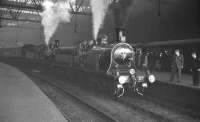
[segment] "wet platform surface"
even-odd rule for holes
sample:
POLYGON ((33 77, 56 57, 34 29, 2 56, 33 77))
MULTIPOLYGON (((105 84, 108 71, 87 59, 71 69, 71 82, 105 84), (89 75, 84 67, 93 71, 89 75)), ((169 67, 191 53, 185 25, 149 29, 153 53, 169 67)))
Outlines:
POLYGON ((67 122, 67 121, 59 111, 53 103, 26 75, 15 68, 0 62, 0 122, 67 122))
MULTIPOLYGON (((200 91, 200 84, 198 85, 193 85, 193 79, 192 74, 182 73, 181 81, 179 82, 176 81, 178 80, 176 74, 173 81, 170 81, 171 73, 172 72, 166 72, 156 71, 152 71, 152 74, 154 74, 156 78, 156 80, 161 82, 170 84, 175 85, 187 87, 194 89, 199 89, 200 91)), ((142 70, 139 70, 139 74, 144 74, 146 73, 142 70)))
POLYGON ((170 81, 171 73, 172 72, 162 72, 154 71, 153 73, 155 74, 158 81, 160 81, 170 83, 179 85, 186 86, 193 88, 197 88, 200 89, 200 88, 199 84, 198 86, 194 86, 193 83, 193 79, 191 74, 189 74, 183 73, 181 79, 182 80, 178 83, 175 81, 177 81, 177 77, 174 78, 174 81, 170 81))

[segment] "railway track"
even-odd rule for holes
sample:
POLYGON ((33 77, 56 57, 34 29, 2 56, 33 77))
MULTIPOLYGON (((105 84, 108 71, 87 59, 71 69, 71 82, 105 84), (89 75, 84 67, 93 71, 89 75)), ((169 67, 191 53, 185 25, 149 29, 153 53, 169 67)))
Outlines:
POLYGON ((30 75, 35 78, 40 79, 38 80, 44 81, 53 87, 55 87, 55 88, 60 90, 64 92, 65 94, 70 96, 79 101, 83 104, 89 108, 90 108, 94 111, 98 113, 104 117, 109 122, 121 122, 119 121, 113 117, 99 109, 100 108, 94 107, 95 106, 89 104, 85 101, 80 98, 80 97, 75 94, 72 94, 74 93, 68 91, 64 88, 55 83, 53 83, 46 79, 40 76, 31 74, 32 73, 27 73, 30 75))
MULTIPOLYGON (((58 89, 60 89, 68 95, 80 101, 87 106, 91 108, 98 113, 105 117, 108 122, 128 122, 126 121, 135 122, 145 121, 150 122, 148 121, 157 122, 168 122, 172 121, 168 119, 154 113, 153 112, 145 111, 143 109, 136 107, 138 106, 134 106, 121 102, 123 101, 117 101, 114 99, 112 99, 108 100, 109 101, 121 106, 126 107, 122 109, 129 109, 128 112, 128 115, 126 115, 127 113, 125 113, 121 115, 119 114, 123 113, 123 110, 120 113, 118 110, 118 113, 113 110, 113 111, 106 110, 110 108, 105 108, 105 106, 102 107, 101 105, 93 101, 89 101, 88 99, 83 97, 83 94, 78 93, 83 91, 82 90, 76 91, 78 90, 73 89, 74 87, 69 90, 68 88, 64 87, 64 84, 58 84, 58 82, 54 82, 54 80, 46 78, 43 77, 29 72, 28 74, 34 77, 46 82, 52 86, 58 89), (130 115, 134 115, 131 118, 130 117, 129 119, 130 115), (136 117, 133 117, 134 116, 136 117)), ((100 98, 103 104, 107 104, 107 101, 104 97, 104 101, 100 98)), ((102 97, 101 95, 100 97, 102 97)), ((109 102, 108 103, 109 105, 109 102)))
MULTIPOLYGON (((92 109, 106 118, 107 118, 107 121, 122 122, 130 122, 145 121, 150 122, 148 121, 158 122, 163 121, 170 122, 194 122, 199 121, 198 119, 189 117, 189 116, 178 113, 162 107, 159 105, 151 102, 144 99, 139 99, 136 97, 131 96, 127 96, 122 99, 118 100, 107 98, 109 96, 101 95, 103 96, 99 95, 94 96, 90 95, 84 95, 79 92, 81 92, 85 90, 78 89, 68 84, 67 83, 65 78, 54 78, 57 76, 51 77, 50 73, 49 76, 44 77, 44 74, 35 72, 35 73, 31 72, 30 69, 34 68, 33 66, 32 68, 28 68, 24 70, 23 71, 30 75, 40 79, 41 80, 46 82, 54 87, 55 87, 64 91, 65 93, 70 95, 92 109), (87 102, 87 98, 89 98, 84 96, 97 97, 96 102, 95 100, 87 102), (108 106, 116 106, 117 109, 113 108, 108 106), (124 106, 120 108, 119 106, 124 106), (125 110, 120 110, 122 108, 125 110), (103 103, 98 103, 101 102, 103 103), (132 119, 127 119, 130 118, 132 119)), ((91 89, 87 91, 91 92, 91 89)), ((19 69, 20 67, 23 69, 20 65, 19 69)))
POLYGON ((103 113, 93 108, 86 103, 76 97, 65 90, 64 90, 56 85, 51 83, 47 81, 42 78, 31 75, 28 76, 37 84, 37 85, 51 100, 56 106, 67 120, 70 122, 80 122, 78 121, 87 122, 115 122, 115 120, 114 120, 103 113))
MULTIPOLYGON (((133 116, 131 120, 125 119, 129 117, 130 117, 131 114, 136 117, 134 118, 135 120, 143 118, 142 122, 143 121, 166 122, 193 122, 198 122, 198 119, 193 118, 189 116, 178 113, 165 107, 159 105, 150 101, 145 100, 140 97, 126 96, 121 99, 117 100, 115 99, 111 99, 110 96, 100 95, 100 94, 96 96, 91 96, 87 94, 79 94, 85 90, 79 88, 71 87, 72 84, 69 84, 65 81, 63 79, 60 81, 57 79, 51 78, 51 80, 56 81, 58 82, 55 82, 49 81, 48 78, 46 80, 44 77, 36 76, 55 86, 63 90, 72 96, 79 100, 83 102, 88 106, 93 108, 93 109, 98 111, 102 114, 107 116, 108 118, 112 118, 109 120, 121 122, 126 121, 124 122, 133 120, 133 116), (90 101, 86 100, 89 98, 84 98, 83 96, 97 97, 100 99, 96 99, 104 104, 116 103, 115 105, 123 106, 128 109, 129 109, 129 112, 123 114, 129 114, 128 116, 121 114, 117 114, 113 111, 109 112, 101 107, 101 103, 99 104, 95 101, 90 101), (137 118, 137 116, 141 116, 142 114, 142 117, 137 118), (103 98, 104 100, 101 99, 103 98)), ((87 91, 91 93, 91 90, 87 91)), ((104 108, 108 106, 103 106, 104 108)), ((122 110, 121 113, 123 113, 122 110)))

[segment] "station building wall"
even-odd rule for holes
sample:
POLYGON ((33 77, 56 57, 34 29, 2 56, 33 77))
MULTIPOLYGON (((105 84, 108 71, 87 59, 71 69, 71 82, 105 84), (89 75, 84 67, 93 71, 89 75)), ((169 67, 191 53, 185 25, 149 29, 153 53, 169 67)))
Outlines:
POLYGON ((2 20, 2 28, 0 28, 0 47, 18 47, 24 44, 37 43, 41 43, 40 40, 41 36, 40 29, 40 25, 36 23, 19 22, 13 21, 2 20), (17 23, 19 24, 16 24, 17 23))
POLYGON ((130 17, 126 25, 127 34, 128 40, 135 41, 145 42, 152 41, 158 41, 175 40, 193 38, 199 38, 200 36, 200 1, 198 0, 160 0, 160 15, 159 14, 159 9, 158 2, 159 0, 135 0, 135 1, 132 6, 132 11, 131 9, 130 17))

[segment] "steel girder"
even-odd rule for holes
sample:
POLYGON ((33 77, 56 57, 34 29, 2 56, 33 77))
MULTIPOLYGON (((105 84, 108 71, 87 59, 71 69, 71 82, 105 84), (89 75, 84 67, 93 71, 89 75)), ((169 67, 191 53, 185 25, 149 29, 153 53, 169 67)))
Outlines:
MULTIPOLYGON (((42 5, 43 0, 9 0, 11 1, 5 0, 1 0, 0 5, 0 19, 7 20, 24 21, 35 22, 39 22, 41 21, 41 17, 39 15, 40 11, 41 13, 43 9, 41 3, 42 5), (31 14, 35 16, 35 19, 32 19, 20 17, 22 13, 23 14, 26 13, 31 14)), ((88 8, 90 9, 89 4, 87 7, 83 6, 84 1, 87 1, 85 0, 76 0, 75 4, 73 4, 69 2, 70 6, 70 10, 71 14, 76 15, 92 16, 91 15, 91 11, 92 10, 88 10, 88 8), (87 10, 84 9, 85 8, 87 8, 87 10)))

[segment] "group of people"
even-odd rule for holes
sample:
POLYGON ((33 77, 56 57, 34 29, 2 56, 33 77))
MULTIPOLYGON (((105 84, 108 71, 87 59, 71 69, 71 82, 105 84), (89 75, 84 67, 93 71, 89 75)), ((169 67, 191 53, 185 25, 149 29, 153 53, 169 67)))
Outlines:
MULTIPOLYGON (((177 82, 180 82, 181 80, 182 73, 184 66, 184 57, 181 53, 179 49, 176 49, 172 55, 164 56, 168 58, 163 58, 165 60, 161 61, 162 57, 165 54, 160 53, 159 58, 154 57, 154 55, 150 54, 153 52, 146 51, 142 56, 142 52, 140 51, 139 50, 139 55, 137 55, 137 66, 139 65, 143 67, 146 70, 150 72, 151 72, 152 69, 161 69, 161 63, 157 63, 160 62, 162 62, 162 67, 166 68, 165 67, 171 71, 171 75, 169 80, 172 81, 174 80, 176 74, 177 76, 177 82), (141 61, 138 61, 139 60, 141 61), (152 61, 153 60, 155 61, 152 61)), ((199 85, 200 79, 199 80, 200 70, 200 58, 197 53, 197 51, 193 51, 191 54, 191 59, 192 59, 190 63, 191 63, 190 70, 192 74, 193 80, 193 85, 199 85)))
MULTIPOLYGON (((177 74, 178 80, 177 82, 180 82, 181 78, 182 71, 184 64, 184 59, 182 54, 180 54, 180 50, 176 49, 178 50, 175 50, 175 55, 173 57, 173 61, 171 67, 171 76, 170 81, 173 81, 175 74, 177 74)), ((198 57, 197 56, 197 52, 195 51, 194 50, 191 54, 192 59, 191 66, 191 70, 193 78, 193 85, 199 85, 199 77, 200 73, 199 75, 200 69, 200 58, 198 57)))

